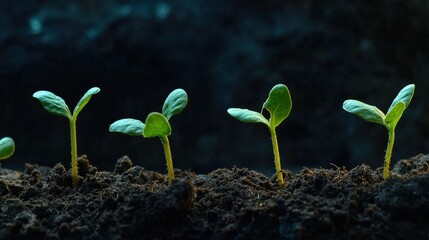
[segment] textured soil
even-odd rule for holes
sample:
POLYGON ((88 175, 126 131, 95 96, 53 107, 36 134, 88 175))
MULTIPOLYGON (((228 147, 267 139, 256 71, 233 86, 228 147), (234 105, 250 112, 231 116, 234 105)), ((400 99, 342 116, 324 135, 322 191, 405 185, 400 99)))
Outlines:
POLYGON ((170 186, 165 175, 147 170, 139 166, 133 166, 131 160, 126 157, 119 159, 114 172, 97 171, 84 155, 80 159, 80 184, 76 191, 72 190, 70 172, 60 163, 51 168, 28 164, 24 173, 0 168, 0 193, 1 197, 0 222, 0 239, 429 239, 429 155, 422 155, 399 161, 392 169, 392 175, 387 181, 383 181, 381 168, 374 170, 365 164, 350 170, 333 166, 332 169, 316 169, 304 168, 297 175, 284 170, 286 186, 279 191, 274 177, 269 178, 257 172, 242 168, 218 169, 206 175, 199 175, 195 173, 176 169, 176 181, 170 186))

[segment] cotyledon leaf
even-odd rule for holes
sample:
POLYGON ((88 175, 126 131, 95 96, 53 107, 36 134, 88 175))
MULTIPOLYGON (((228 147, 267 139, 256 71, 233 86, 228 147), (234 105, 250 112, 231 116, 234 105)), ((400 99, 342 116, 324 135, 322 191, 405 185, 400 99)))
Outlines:
POLYGON ((268 126, 269 126, 269 123, 267 119, 261 114, 257 112, 251 110, 238 108, 229 108, 227 111, 231 116, 243 122, 254 123, 263 123, 268 126))
POLYGON ((9 137, 5 137, 0 140, 0 160, 2 160, 8 158, 14 153, 15 149, 15 145, 13 139, 9 137))
POLYGON ((92 88, 88 90, 80 100, 74 109, 73 116, 75 118, 77 117, 80 112, 86 105, 89 101, 91 99, 92 95, 97 94, 99 91, 100 93, 100 88, 96 87, 92 87, 92 88))
POLYGON ((64 100, 60 97, 51 92, 42 90, 41 91, 34 92, 33 97, 39 100, 44 108, 49 112, 53 114, 63 116, 69 119, 71 119, 72 116, 69 109, 64 100))
POLYGON ((344 101, 343 105, 343 109, 358 116, 366 121, 378 123, 384 125, 385 125, 384 118, 385 120, 385 114, 375 106, 369 105, 360 101, 350 99, 352 100, 348 100, 344 101))
POLYGON ((183 89, 176 89, 169 94, 165 101, 163 106, 162 113, 167 119, 168 120, 174 115, 175 115, 181 112, 186 106, 188 101, 188 97, 186 93, 183 89))
POLYGON ((171 134, 171 127, 168 121, 164 115, 160 113, 156 112, 151 112, 148 116, 146 120, 145 125, 143 132, 143 136, 147 138, 155 137, 168 136, 171 134))
POLYGON ((277 127, 281 122, 287 118, 291 110, 292 106, 292 102, 291 98, 290 93, 286 85, 282 84, 276 84, 272 89, 269 94, 268 98, 263 105, 269 112, 271 116, 269 121, 274 124, 274 127, 277 127))
POLYGON ((414 84, 410 84, 406 86, 401 90, 393 101, 391 105, 388 110, 388 111, 387 115, 391 110, 398 102, 402 102, 405 104, 405 108, 407 108, 412 99, 412 98, 414 94, 415 86, 414 84))
POLYGON ((122 119, 116 121, 110 125, 109 130, 111 132, 118 132, 126 134, 132 136, 141 136, 143 135, 143 131, 145 127, 145 124, 139 120, 130 118, 125 118, 127 119, 122 119))
POLYGON ((385 121, 387 125, 387 127, 391 129, 396 127, 396 126, 402 115, 406 107, 405 103, 403 102, 397 102, 395 106, 390 110, 386 116, 385 121))

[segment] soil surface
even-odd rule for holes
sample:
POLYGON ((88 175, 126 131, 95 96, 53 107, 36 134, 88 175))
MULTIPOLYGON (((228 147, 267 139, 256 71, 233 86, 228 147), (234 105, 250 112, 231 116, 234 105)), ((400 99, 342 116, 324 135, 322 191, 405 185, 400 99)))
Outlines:
POLYGON ((0 168, 0 193, 1 197, 0 220, 0 239, 429 239, 429 155, 422 155, 399 161, 392 169, 392 176, 386 181, 382 180, 382 168, 374 170, 364 164, 349 171, 335 166, 331 169, 315 169, 305 168, 297 174, 284 171, 286 186, 279 191, 275 177, 269 178, 257 172, 242 168, 218 169, 206 175, 175 169, 176 179, 173 184, 169 185, 165 174, 149 171, 139 166, 134 166, 128 157, 119 158, 114 172, 97 171, 84 155, 79 159, 80 175, 79 188, 72 190, 70 172, 60 163, 51 168, 28 164, 24 173, 0 168))

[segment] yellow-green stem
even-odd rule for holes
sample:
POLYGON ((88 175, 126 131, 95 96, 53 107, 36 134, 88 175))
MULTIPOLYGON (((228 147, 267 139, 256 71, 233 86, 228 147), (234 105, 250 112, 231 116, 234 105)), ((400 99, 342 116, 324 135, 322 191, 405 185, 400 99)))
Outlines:
POLYGON ((280 159, 280 155, 279 151, 277 138, 275 128, 276 127, 272 126, 268 129, 270 129, 271 136, 275 162, 275 166, 278 178, 278 183, 280 188, 284 186, 284 181, 283 179, 280 159))
POLYGON ((77 153, 77 147, 76 128, 76 119, 72 118, 69 122, 70 124, 70 128, 71 148, 71 158, 72 176, 73 188, 76 189, 78 184, 78 172, 77 153))
POLYGON ((393 128, 394 129, 389 129, 389 135, 387 148, 385 156, 384 166, 383 173, 383 178, 386 179, 389 177, 389 172, 391 157, 392 154, 395 137, 395 129, 393 128))
POLYGON ((168 174, 169 183, 171 184, 173 182, 174 178, 174 172, 172 159, 170 147, 169 141, 167 136, 162 136, 161 139, 164 149, 166 159, 168 174))

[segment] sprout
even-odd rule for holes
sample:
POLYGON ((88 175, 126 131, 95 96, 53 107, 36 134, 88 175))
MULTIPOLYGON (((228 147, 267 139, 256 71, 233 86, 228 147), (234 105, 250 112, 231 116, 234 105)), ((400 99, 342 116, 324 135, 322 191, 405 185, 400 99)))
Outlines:
POLYGON ((272 143, 274 155, 276 172, 277 172, 279 187, 283 187, 284 183, 283 176, 281 172, 281 167, 280 156, 277 139, 275 128, 280 125, 281 122, 287 118, 291 110, 292 106, 292 102, 291 98, 290 93, 286 85, 280 84, 276 84, 272 89, 269 94, 268 98, 264 104, 262 109, 267 109, 270 114, 270 119, 268 120, 260 113, 251 110, 238 108, 230 108, 227 110, 230 115, 235 118, 243 122, 256 123, 263 123, 268 127, 271 134, 272 143))
POLYGON ((174 179, 174 172, 170 146, 168 136, 171 135, 172 130, 169 121, 172 116, 181 112, 186 106, 188 101, 188 97, 186 93, 183 89, 176 89, 170 93, 164 103, 162 110, 162 114, 157 112, 153 112, 148 115, 145 123, 141 122, 140 120, 129 118, 118 120, 111 124, 108 131, 123 133, 132 136, 142 136, 146 138, 159 137, 163 145, 167 164, 169 182, 172 183, 174 179))
POLYGON ((402 115, 404 111, 408 106, 412 98, 414 93, 415 85, 411 84, 405 87, 399 92, 397 96, 393 101, 391 105, 386 114, 385 114, 380 110, 376 107, 356 100, 346 100, 343 104, 343 109, 358 116, 366 121, 380 124, 386 127, 389 133, 388 142, 385 158, 383 173, 383 178, 386 179, 389 177, 389 169, 395 136, 395 130, 396 126, 402 115))
POLYGON ((73 186, 75 190, 78 183, 78 174, 77 151, 76 125, 77 116, 86 105, 94 94, 96 94, 101 90, 97 87, 92 87, 94 88, 89 89, 85 94, 80 100, 74 109, 73 113, 72 115, 70 111, 64 100, 60 97, 48 91, 38 91, 33 94, 33 97, 37 98, 41 103, 44 108, 49 112, 55 115, 59 115, 65 117, 69 120, 70 129, 71 147, 71 156, 72 176, 73 186))

